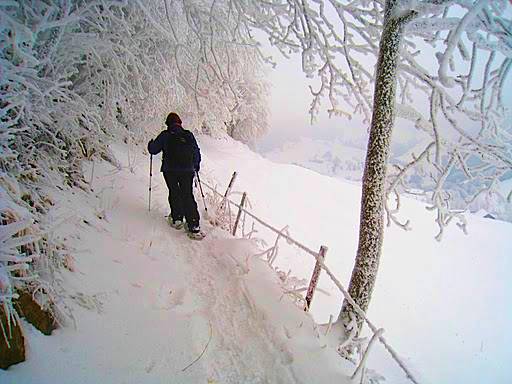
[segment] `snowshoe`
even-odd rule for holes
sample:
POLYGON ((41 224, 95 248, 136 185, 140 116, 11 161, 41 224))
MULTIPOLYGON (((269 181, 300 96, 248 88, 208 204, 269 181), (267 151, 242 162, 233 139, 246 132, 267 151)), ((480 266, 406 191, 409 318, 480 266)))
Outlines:
POLYGON ((169 215, 168 220, 168 222, 171 227, 178 230, 182 229, 184 226, 184 222, 181 220, 173 220, 169 215))
POLYGON ((195 226, 197 227, 188 228, 187 234, 190 239, 197 240, 201 240, 207 235, 202 231, 200 230, 199 226, 195 226))
POLYGON ((202 231, 198 231, 200 232, 187 232, 188 237, 193 240, 201 240, 205 238, 206 236, 206 234, 202 231))

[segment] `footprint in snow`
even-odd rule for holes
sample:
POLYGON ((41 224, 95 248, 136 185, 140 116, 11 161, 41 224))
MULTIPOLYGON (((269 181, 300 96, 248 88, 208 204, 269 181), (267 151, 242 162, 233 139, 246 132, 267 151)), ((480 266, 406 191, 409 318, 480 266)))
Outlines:
POLYGON ((183 304, 186 291, 181 287, 176 288, 166 284, 162 284, 157 295, 155 305, 157 309, 169 310, 174 308, 183 304))

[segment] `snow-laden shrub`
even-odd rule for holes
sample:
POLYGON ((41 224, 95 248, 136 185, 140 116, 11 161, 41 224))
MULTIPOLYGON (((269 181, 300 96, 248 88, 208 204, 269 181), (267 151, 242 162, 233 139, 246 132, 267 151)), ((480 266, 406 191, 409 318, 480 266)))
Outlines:
MULTIPOLYGON (((195 130, 207 125, 212 133, 226 131, 226 121, 248 121, 245 105, 249 93, 253 104, 263 97, 263 87, 258 86, 259 61, 247 32, 237 29, 226 3, 205 1, 179 1, 170 3, 153 0, 133 1, 34 0, 29 2, 3 1, 0 6, 0 165, 2 255, 0 304, 11 308, 14 289, 35 289, 43 283, 45 295, 52 291, 51 282, 43 281, 45 273, 35 273, 35 264, 30 262, 36 253, 26 254, 27 248, 39 247, 38 254, 47 268, 64 264, 62 253, 53 251, 61 246, 44 234, 50 231, 44 218, 53 204, 43 191, 57 187, 90 189, 82 175, 81 164, 84 159, 94 160, 97 156, 109 160, 108 142, 116 138, 135 144, 145 142, 148 134, 144 129, 158 130, 170 111, 178 111, 188 129, 195 130), (18 279, 17 274, 21 267, 32 279, 18 279), (37 284, 29 287, 29 280, 37 284)), ((254 125, 246 125, 249 137, 258 135, 267 126, 263 114, 254 125)))
MULTIPOLYGON (((32 216, 29 211, 25 209, 16 203, 17 191, 7 191, 0 185, 0 214, 1 218, 0 233, 0 304, 3 308, 3 312, 6 314, 8 327, 12 319, 16 318, 11 300, 17 298, 16 288, 22 285, 29 284, 35 277, 31 272, 30 267, 33 262, 38 259, 40 253, 39 244, 40 236, 38 232, 34 229, 32 216)), ((8 343, 8 331, 2 327, 2 335, 8 343)))

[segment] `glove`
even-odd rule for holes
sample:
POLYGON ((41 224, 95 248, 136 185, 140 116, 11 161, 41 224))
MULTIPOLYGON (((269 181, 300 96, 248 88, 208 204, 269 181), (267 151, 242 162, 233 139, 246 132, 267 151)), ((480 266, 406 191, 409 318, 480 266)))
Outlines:
POLYGON ((194 168, 196 173, 198 173, 200 170, 200 165, 198 164, 196 164, 194 168))

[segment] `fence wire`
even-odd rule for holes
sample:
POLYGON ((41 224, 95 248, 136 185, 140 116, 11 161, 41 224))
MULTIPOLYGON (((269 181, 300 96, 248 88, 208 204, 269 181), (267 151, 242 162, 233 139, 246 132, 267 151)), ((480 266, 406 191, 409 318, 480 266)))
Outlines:
POLYGON ((314 260, 309 259, 312 271, 316 261, 342 294, 344 298, 364 321, 372 333, 372 337, 365 351, 360 351, 361 359, 354 374, 364 368, 368 353, 375 339, 379 340, 386 350, 412 383, 419 384, 419 382, 394 349, 382 335, 385 329, 379 328, 370 321, 342 284, 325 264, 318 251, 313 250, 291 237, 288 227, 279 229, 266 222, 248 210, 250 206, 250 200, 244 207, 234 201, 229 197, 242 193, 230 192, 223 195, 213 187, 201 180, 201 184, 207 187, 212 193, 209 197, 210 207, 222 207, 222 212, 216 211, 212 217, 214 218, 212 223, 232 232, 234 210, 242 212, 241 227, 238 232, 240 237, 249 239, 254 238, 259 241, 263 251, 257 255, 263 257, 276 272, 283 283, 285 291, 300 306, 305 307, 305 294, 307 290, 307 280, 297 278, 291 269, 284 271, 277 266, 277 255, 283 253, 283 246, 294 246, 304 253, 313 256, 314 260), (261 233, 261 228, 256 228, 256 223, 262 226, 268 233, 261 233))

